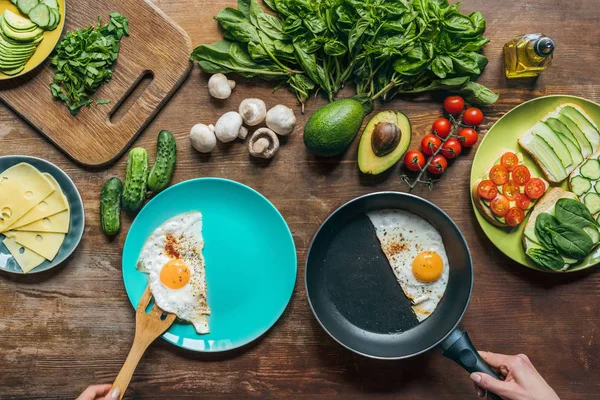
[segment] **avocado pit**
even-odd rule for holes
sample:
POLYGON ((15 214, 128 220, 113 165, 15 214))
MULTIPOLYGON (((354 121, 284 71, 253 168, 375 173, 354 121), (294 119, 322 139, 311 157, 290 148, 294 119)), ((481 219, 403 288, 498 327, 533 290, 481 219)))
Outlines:
POLYGON ((400 142, 401 136, 401 131, 398 125, 390 122, 380 122, 375 125, 371 140, 371 146, 374 154, 379 157, 382 157, 392 152, 397 147, 400 142))

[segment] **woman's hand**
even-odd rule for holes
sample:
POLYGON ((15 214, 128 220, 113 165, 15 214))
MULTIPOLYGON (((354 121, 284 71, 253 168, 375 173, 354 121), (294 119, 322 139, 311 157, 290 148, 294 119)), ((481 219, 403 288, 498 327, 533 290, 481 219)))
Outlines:
POLYGON ((560 400, 556 393, 545 381, 535 368, 527 356, 523 354, 511 356, 482 351, 478 353, 488 363, 503 380, 498 380, 485 373, 472 373, 471 378, 475 383, 475 387, 480 397, 484 397, 487 390, 496 394, 507 400, 560 400))
POLYGON ((112 385, 108 384, 103 384, 101 385, 93 385, 86 388, 76 400, 114 400, 119 398, 120 392, 118 388, 114 390, 109 394, 110 389, 112 385))

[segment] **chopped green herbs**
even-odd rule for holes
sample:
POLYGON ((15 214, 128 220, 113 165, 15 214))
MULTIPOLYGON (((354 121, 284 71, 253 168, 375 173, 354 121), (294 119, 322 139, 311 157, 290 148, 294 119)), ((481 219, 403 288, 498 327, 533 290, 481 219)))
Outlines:
POLYGON ((489 41, 482 36, 485 29, 485 20, 478 11, 465 16, 458 11, 459 2, 449 5, 448 0, 265 0, 266 5, 278 15, 266 14, 255 0, 238 0, 238 9, 228 8, 222 9, 215 18, 224 29, 224 41, 196 47, 190 56, 207 73, 237 73, 245 77, 256 77, 277 82, 277 87, 287 84, 302 104, 313 89, 318 88, 326 93, 330 100, 348 83, 354 83, 358 96, 373 100, 380 98, 387 100, 398 94, 422 92, 443 89, 460 93, 470 102, 488 104, 495 102, 498 95, 474 81, 482 72, 488 61, 479 51, 489 41))
MULTIPOLYGON (((112 67, 117 59, 120 47, 120 39, 125 35, 129 35, 128 19, 114 11, 110 16, 109 24, 102 25, 99 16, 97 28, 91 27, 68 32, 58 45, 55 54, 51 60, 51 64, 55 70, 54 82, 49 85, 53 96, 65 102, 73 115, 77 114, 81 107, 85 106, 89 107, 92 102, 91 95, 104 83, 112 77, 112 67)), ((98 100, 97 104, 105 104, 107 100, 98 100)))

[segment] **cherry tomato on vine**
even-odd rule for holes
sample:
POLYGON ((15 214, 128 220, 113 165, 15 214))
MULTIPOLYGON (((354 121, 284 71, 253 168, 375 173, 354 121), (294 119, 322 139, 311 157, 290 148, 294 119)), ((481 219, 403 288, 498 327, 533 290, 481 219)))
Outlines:
POLYGON ((445 118, 438 118, 433 122, 432 129, 432 133, 436 135, 441 138, 446 138, 450 133, 452 128, 451 124, 449 120, 445 118))
POLYGON ((473 125, 478 126, 483 122, 484 118, 484 116, 480 109, 473 107, 471 107, 466 110, 465 111, 463 115, 463 120, 464 124, 469 125, 473 125))
POLYGON ((411 150, 406 153, 404 159, 404 164, 407 169, 411 171, 420 171, 424 167, 425 163, 425 158, 422 152, 417 150, 411 150))
POLYGON ((428 169, 428 172, 435 175, 439 175, 443 173, 447 168, 447 162, 446 158, 441 155, 438 154, 432 158, 430 164, 427 169, 428 169))
POLYGON ((441 141, 440 138, 432 134, 426 134, 423 138, 421 142, 421 148, 423 153, 428 155, 432 155, 441 145, 441 141))
POLYGON ((470 128, 463 128, 458 132, 459 139, 463 147, 471 147, 476 143, 478 139, 478 135, 476 131, 474 129, 470 128))
POLYGON ((444 101, 443 105, 446 112, 453 115, 459 114, 464 108, 465 103, 463 98, 459 96, 448 96, 444 101))
POLYGON ((441 152, 443 156, 449 159, 456 158, 461 153, 462 149, 461 142, 457 139, 453 138, 449 138, 442 146, 441 152))

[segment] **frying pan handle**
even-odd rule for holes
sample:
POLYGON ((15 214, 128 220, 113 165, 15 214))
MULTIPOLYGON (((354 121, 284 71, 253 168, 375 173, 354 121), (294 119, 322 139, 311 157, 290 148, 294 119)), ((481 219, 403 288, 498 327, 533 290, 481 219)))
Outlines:
MULTIPOLYGON (((443 355, 452 360, 458 364, 470 373, 477 372, 485 373, 496 379, 499 379, 498 375, 490 367, 480 356, 469 338, 468 334, 457 328, 441 343, 441 345, 444 351, 443 355)), ((488 399, 497 400, 502 400, 500 397, 488 391, 488 399)))

